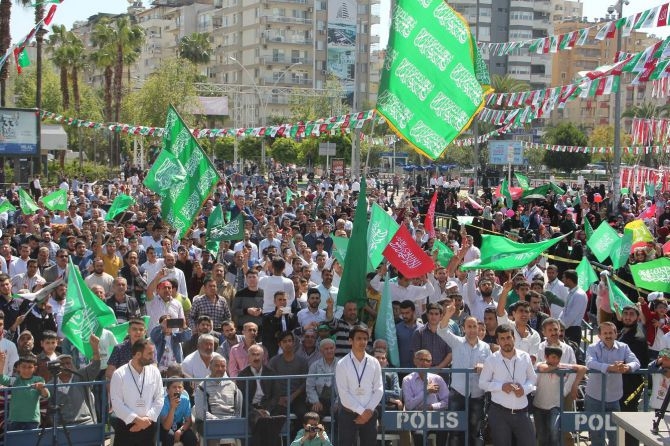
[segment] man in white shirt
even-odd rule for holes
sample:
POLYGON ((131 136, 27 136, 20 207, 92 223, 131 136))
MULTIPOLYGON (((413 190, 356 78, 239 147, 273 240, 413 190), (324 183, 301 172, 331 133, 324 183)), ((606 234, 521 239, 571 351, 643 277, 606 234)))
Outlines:
MULTIPOLYGON (((412 285, 410 280, 400 275, 395 283, 390 283, 389 287, 392 301, 400 301, 409 300, 415 303, 417 313, 422 315, 425 310, 426 298, 434 294, 434 288, 430 281, 426 281, 422 286, 412 285)), ((374 278, 370 282, 370 286, 381 293, 385 284, 381 279, 385 276, 387 269, 386 265, 382 264, 374 278)))
POLYGON ((272 228, 268 228, 266 232, 266 238, 260 241, 258 247, 259 253, 259 260, 262 260, 263 251, 270 246, 273 246, 279 251, 281 247, 281 240, 275 237, 275 230, 272 228))
POLYGON ((155 346, 151 341, 142 339, 134 343, 131 351, 133 356, 129 363, 118 368, 112 375, 110 387, 111 404, 115 417, 114 421, 115 443, 126 445, 148 445, 153 443, 158 418, 164 403, 162 379, 159 370, 154 364, 155 346))
POLYGON ((321 295, 318 289, 314 288, 309 288, 307 292, 307 307, 302 309, 297 313, 298 323, 304 330, 311 329, 316 329, 320 323, 326 319, 326 314, 325 310, 319 308, 321 300, 321 295))
MULTIPOLYGON (((198 337, 197 350, 186 357, 182 363, 182 369, 184 373, 192 377, 201 379, 206 377, 209 373, 209 369, 212 356, 215 351, 217 342, 213 335, 207 334, 203 334, 198 337)), ((200 381, 194 383, 194 385, 198 385, 200 381)))
POLYGON ((17 348, 15 344, 9 340, 4 337, 4 313, 0 312, 0 354, 5 354, 4 367, 0 372, 4 375, 9 376, 13 375, 13 370, 14 364, 18 361, 19 357, 17 348))
POLYGON ((255 260, 259 258, 259 249, 257 245, 251 241, 250 237, 251 235, 251 231, 245 229, 244 234, 244 240, 237 242, 234 246, 234 252, 238 252, 242 251, 245 247, 250 250, 250 254, 249 258, 255 260))
POLYGON ((27 263, 27 272, 16 275, 11 279, 13 293, 19 293, 20 290, 27 290, 30 292, 35 292, 42 288, 46 283, 45 279, 40 276, 37 261, 36 259, 29 259, 27 263))
MULTIPOLYGON (((558 269, 556 265, 548 265, 546 269, 547 282, 544 286, 544 291, 552 294, 564 302, 566 301, 569 290, 558 277, 558 269)), ((562 306, 551 304, 550 311, 552 317, 557 318, 560 314, 562 310, 562 306)))
POLYGON ((164 274, 160 273, 148 287, 146 294, 147 299, 146 306, 147 315, 150 317, 149 324, 149 331, 160 324, 159 320, 162 315, 169 315, 171 319, 185 319, 183 308, 181 303, 172 297, 172 283, 166 279, 164 274))
POLYGON ((295 298, 295 289, 292 280, 282 276, 285 266, 285 262, 283 258, 279 257, 275 257, 272 261, 272 266, 273 276, 266 276, 259 279, 259 289, 263 290, 264 299, 262 313, 268 313, 275 310, 274 296, 277 291, 282 291, 286 293, 287 299, 287 307, 290 308, 295 298))
POLYGON ((12 278, 17 275, 22 274, 27 272, 27 263, 30 258, 30 254, 31 250, 29 244, 22 244, 20 247, 19 257, 14 259, 9 266, 9 273, 12 278))

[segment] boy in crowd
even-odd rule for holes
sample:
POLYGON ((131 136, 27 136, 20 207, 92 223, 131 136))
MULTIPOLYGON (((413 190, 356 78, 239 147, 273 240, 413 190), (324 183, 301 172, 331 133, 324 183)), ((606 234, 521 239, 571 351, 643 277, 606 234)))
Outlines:
MULTIPOLYGON (((16 387, 21 387, 12 391, 12 401, 10 405, 7 430, 12 431, 37 429, 40 421, 40 398, 49 398, 50 394, 42 377, 36 375, 37 365, 37 358, 31 354, 29 355, 21 356, 17 362, 16 366, 18 370, 18 377, 13 377, 5 375, 0 376, 0 385, 16 387)), ((6 356, 5 352, 0 352, 0 371, 4 367, 4 363, 6 356)))

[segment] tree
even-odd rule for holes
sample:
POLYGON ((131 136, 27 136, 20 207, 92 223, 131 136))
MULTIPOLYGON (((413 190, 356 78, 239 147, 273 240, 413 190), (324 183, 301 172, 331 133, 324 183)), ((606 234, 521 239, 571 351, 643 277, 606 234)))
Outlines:
POLYGON ((217 159, 221 159, 229 161, 234 159, 235 137, 229 136, 220 138, 216 138, 213 148, 214 154, 217 159))
POLYGON ((71 30, 67 35, 67 46, 66 48, 70 65, 71 73, 72 89, 75 111, 79 118, 79 114, 81 109, 81 99, 79 83, 79 70, 85 67, 86 62, 86 58, 84 50, 84 45, 81 39, 74 33, 71 30))
POLYGON ((208 33, 192 33, 191 35, 182 37, 179 42, 178 51, 179 57, 186 59, 197 65, 207 65, 210 61, 212 49, 208 33))
MULTIPOLYGON (((594 128, 589 138, 589 145, 593 147, 606 147, 611 148, 614 144, 614 125, 603 126, 605 125, 594 128)), ((606 162, 606 169, 608 173, 612 172, 613 151, 611 151, 604 153, 593 153, 593 161, 606 162)), ((629 146, 632 140, 631 136, 626 134, 622 129, 620 136, 621 146, 629 146)), ((635 164, 635 156, 625 152, 622 155, 622 162, 626 164, 635 164)))
POLYGON ((524 158, 527 158, 529 166, 536 172, 538 172, 541 170, 544 160, 546 150, 541 148, 526 148, 524 151, 524 158))
POLYGON ((113 69, 116 59, 116 53, 113 44, 113 35, 112 30, 107 19, 103 19, 94 26, 91 37, 92 43, 97 49, 92 53, 90 57, 94 65, 98 68, 103 70, 103 75, 104 83, 103 87, 104 107, 104 119, 110 123, 113 119, 113 97, 112 93, 113 83, 113 69))
POLYGON ((70 105, 70 101, 68 81, 68 76, 69 58, 67 50, 67 30, 65 25, 53 25, 52 32, 47 42, 47 50, 50 55, 51 62, 59 69, 60 83, 60 87, 64 109, 68 109, 70 105))
MULTIPOLYGON (((36 79, 37 75, 35 67, 31 66, 24 70, 22 76, 16 76, 13 82, 14 86, 15 106, 22 108, 33 108, 35 103, 36 91, 36 79)), ((64 111, 58 76, 53 70, 46 70, 43 74, 43 109, 56 113, 60 113, 64 111)))
MULTIPOLYGON (((43 25, 37 29, 35 36, 36 46, 36 91, 34 108, 42 109, 42 79, 43 75, 42 62, 42 53, 44 37, 47 33, 47 31, 43 25)), ((34 21, 36 25, 43 21, 45 12, 45 2, 35 2, 32 0, 19 0, 21 5, 28 8, 34 7, 34 21)))
POLYGON ((530 90, 530 85, 525 81, 517 79, 508 74, 500 75, 495 74, 491 76, 491 86, 495 91, 495 93, 509 93, 514 92, 525 91, 530 90))
MULTIPOLYGON (((11 13, 11 0, 0 0, 0 54, 5 54, 11 43, 10 23, 11 13)), ((0 107, 6 107, 6 83, 9 74, 8 69, 8 64, 4 63, 0 69, 0 107)))
POLYGON ((295 163, 297 160, 297 145, 295 141, 290 138, 276 138, 271 147, 271 155, 274 160, 281 163, 286 164, 295 163))
POLYGON ((238 142, 238 152, 241 158, 247 160, 254 160, 259 161, 261 158, 261 140, 260 138, 248 136, 242 139, 238 142))
POLYGON ((329 75, 324 88, 328 93, 327 95, 315 95, 306 97, 301 95, 293 95, 289 97, 289 108, 291 112, 291 122, 303 122, 340 115, 345 113, 344 102, 344 92, 339 80, 332 75, 329 75))
MULTIPOLYGON (((586 146, 588 140, 585 134, 571 122, 565 122, 553 127, 549 128, 544 136, 544 142, 551 145, 578 146, 586 146)), ((581 169, 587 165, 591 159, 591 154, 581 153, 568 153, 547 151, 544 156, 544 163, 550 168, 568 172, 581 169)))

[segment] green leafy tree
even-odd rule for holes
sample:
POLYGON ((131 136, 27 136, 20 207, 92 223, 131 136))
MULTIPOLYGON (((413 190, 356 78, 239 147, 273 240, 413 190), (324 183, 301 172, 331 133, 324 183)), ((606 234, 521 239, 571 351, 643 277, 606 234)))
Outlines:
MULTIPOLYGON (((43 51, 44 37, 48 32, 44 26, 41 26, 35 33, 36 65, 36 101, 33 106, 39 109, 43 108, 42 99, 42 85, 43 71, 42 62, 43 58, 42 55, 43 51)), ((19 0, 19 4, 27 8, 34 8, 34 23, 37 25, 43 21, 45 14, 45 2, 35 2, 32 0, 19 0)))
MULTIPOLYGON (((36 68, 30 66, 25 69, 22 75, 14 78, 14 84, 15 106, 23 108, 30 108, 34 107, 36 95, 36 76, 37 78, 36 68)), ((43 109, 57 113, 64 112, 60 84, 57 74, 52 70, 45 70, 42 77, 43 91, 43 100, 42 98, 43 109)))
POLYGON ((302 95, 293 95, 289 97, 289 108, 291 112, 290 118, 291 122, 303 122, 345 114, 344 95, 344 91, 338 79, 330 74, 326 81, 324 90, 328 94, 314 95, 306 97, 302 95))
POLYGON ((276 138, 272 144, 270 153, 273 159, 278 162, 285 164, 295 163, 297 160, 297 145, 295 141, 290 138, 276 138))
POLYGON ((92 30, 91 39, 92 43, 96 49, 90 56, 92 62, 95 66, 103 71, 103 82, 104 114, 105 120, 109 122, 113 121, 113 85, 114 67, 116 60, 116 50, 113 44, 114 40, 113 31, 108 20, 104 19, 96 24, 92 30))
POLYGON ((216 138, 213 149, 215 155, 217 159, 222 159, 232 161, 234 158, 235 138, 230 136, 220 138, 216 138))
POLYGON ((179 57, 186 59, 197 65, 204 65, 209 63, 210 61, 212 51, 211 44, 208 33, 193 33, 190 35, 182 37, 179 42, 178 51, 179 57))
POLYGON ((528 162, 531 168, 536 172, 540 171, 544 162, 544 159, 546 150, 541 148, 525 148, 524 151, 524 158, 528 159, 528 162))
MULTIPOLYGON (((587 135, 571 122, 565 122, 553 127, 549 128, 544 137, 545 143, 553 145, 578 146, 586 146, 588 142, 587 135)), ((569 153, 546 151, 544 158, 544 163, 550 168, 568 172, 584 168, 591 161, 591 154, 581 153, 569 153)))
POLYGON ((63 106, 67 110, 70 106, 70 100, 68 78, 69 58, 67 48, 67 36, 68 32, 65 25, 53 25, 52 32, 47 42, 47 52, 49 53, 51 62, 59 69, 60 86, 63 106))
POLYGON ((238 153, 240 157, 246 160, 255 160, 259 161, 261 158, 261 153, 262 149, 261 144, 261 139, 256 137, 245 137, 238 142, 238 153))
MULTIPOLYGON (((592 132, 589 138, 589 145, 593 147, 613 147, 614 143, 614 125, 603 125, 595 128, 592 132)), ((606 153, 593 153, 593 162, 605 162, 607 172, 612 173, 613 152, 608 152, 606 153)), ((622 162, 626 164, 635 164, 635 155, 624 152, 622 155, 622 162)), ((626 134, 622 129, 620 136, 620 139, 622 146, 629 146, 632 140, 631 136, 626 134)))

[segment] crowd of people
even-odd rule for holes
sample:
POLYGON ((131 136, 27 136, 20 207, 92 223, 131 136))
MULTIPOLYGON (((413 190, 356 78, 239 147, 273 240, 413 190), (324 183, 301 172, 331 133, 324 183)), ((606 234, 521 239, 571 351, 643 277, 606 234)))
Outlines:
MULTIPOLYGON (((142 172, 134 171, 106 184, 88 183, 77 177, 47 188, 37 175, 26 188, 41 207, 31 216, 18 211, 0 213, 0 364, 2 385, 15 387, 6 417, 7 430, 32 429, 48 422, 39 406, 50 396, 54 360, 64 369, 57 377, 61 421, 70 424, 96 423, 103 413, 101 392, 108 390, 115 440, 119 444, 147 444, 158 434, 162 445, 196 445, 206 422, 243 417, 249 419, 249 445, 279 445, 288 431, 294 446, 375 444, 382 410, 464 411, 467 406, 468 439, 461 431, 435 431, 437 445, 478 445, 490 440, 495 445, 561 444, 560 410, 572 410, 577 400, 585 411, 638 410, 643 376, 631 372, 648 367, 658 372, 650 393, 651 408, 661 406, 670 372, 670 320, 662 293, 647 294, 630 285, 630 265, 665 255, 665 239, 670 233, 670 193, 658 193, 655 197, 627 196, 618 204, 602 186, 549 191, 545 199, 506 206, 486 191, 480 196, 467 195, 458 182, 435 174, 429 180, 400 189, 400 179, 365 178, 368 204, 377 203, 411 232, 416 243, 432 256, 435 239, 447 244, 455 255, 425 276, 408 279, 385 261, 369 274, 364 307, 359 296, 337 296, 344 266, 335 258, 333 236, 350 237, 361 182, 323 177, 298 188, 293 173, 281 169, 262 179, 236 176, 220 182, 186 234, 178 234, 162 220, 160 197, 142 186, 142 172), (113 311, 118 324, 128 323, 127 337, 120 344, 107 329, 87 340, 94 354, 88 359, 63 333, 62 321, 68 302, 68 265, 78 268, 87 286, 113 311), (461 271, 460 264, 480 258, 481 236, 490 232, 524 242, 540 241, 567 234, 549 253, 514 271, 461 271), (595 228, 603 221, 618 230, 641 215, 656 240, 635 248, 628 263, 619 269, 595 262, 585 243, 584 221, 595 228), (244 216, 243 239, 222 242, 214 253, 207 245, 208 218, 219 205, 230 218, 244 216), (377 318, 388 271, 397 343, 373 335, 377 318), (585 291, 580 288, 575 266, 584 256, 602 269, 601 280, 585 291), (611 310, 607 278, 619 278, 632 304, 611 310), (68 191, 68 211, 47 211, 39 199, 57 188, 68 191), (433 194, 437 194, 436 211, 450 222, 431 234, 423 224, 433 194), (105 218, 114 197, 124 192, 137 202, 111 221, 105 218), (582 319, 597 327, 598 341, 583 348, 582 319), (91 392, 67 383, 106 379, 107 387, 91 392), (19 297, 57 283, 46 300, 33 301, 19 297), (389 345, 397 344, 398 363, 394 363, 389 345), (471 216, 470 224, 458 224, 460 216, 471 216), (335 439, 327 437, 334 422, 335 439), (653 201, 657 215, 648 215, 653 201)), ((591 444, 617 444, 612 432, 592 431, 591 444)), ((402 441, 422 445, 424 430, 404 433, 402 441)), ((4 195, 20 209, 19 186, 13 184, 4 195)))

